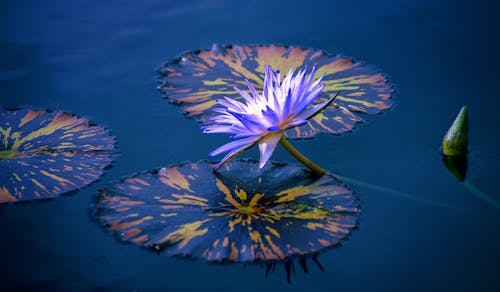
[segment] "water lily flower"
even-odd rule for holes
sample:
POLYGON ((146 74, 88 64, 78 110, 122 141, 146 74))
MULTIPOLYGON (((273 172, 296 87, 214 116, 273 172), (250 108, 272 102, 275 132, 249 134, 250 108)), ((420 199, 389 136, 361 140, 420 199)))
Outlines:
POLYGON ((244 103, 227 97, 216 101, 221 107, 212 110, 220 114, 210 119, 214 124, 202 127, 203 133, 223 133, 232 134, 231 138, 235 140, 224 145, 209 153, 210 157, 229 152, 216 166, 215 170, 228 161, 254 145, 258 144, 260 153, 259 168, 263 168, 269 160, 279 142, 299 160, 318 174, 325 173, 321 168, 313 169, 314 165, 291 146, 284 136, 286 130, 306 124, 309 120, 331 104, 336 95, 322 103, 312 105, 313 101, 319 96, 323 89, 322 76, 313 81, 316 71, 313 67, 308 77, 306 73, 307 68, 299 71, 295 75, 292 68, 281 81, 279 69, 275 71, 267 64, 265 70, 264 86, 261 94, 246 80, 250 94, 236 87, 234 89, 243 97, 244 103))

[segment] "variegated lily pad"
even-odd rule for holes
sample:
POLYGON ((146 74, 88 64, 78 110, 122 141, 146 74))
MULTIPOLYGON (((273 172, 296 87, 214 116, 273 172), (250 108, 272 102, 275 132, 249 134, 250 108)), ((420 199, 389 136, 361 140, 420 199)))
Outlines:
POLYGON ((263 86, 265 65, 269 64, 274 69, 285 73, 292 69, 298 69, 308 65, 317 67, 316 78, 324 74, 325 89, 314 103, 322 103, 337 92, 340 92, 334 104, 303 126, 289 130, 286 134, 289 138, 309 138, 323 132, 336 134, 351 131, 356 123, 363 122, 362 117, 354 113, 377 114, 392 106, 391 97, 394 91, 386 76, 374 67, 340 55, 330 55, 320 50, 278 45, 258 46, 245 45, 221 47, 215 44, 211 50, 205 50, 190 52, 160 68, 162 84, 159 89, 165 93, 167 98, 180 104, 184 112, 205 124, 214 113, 211 108, 216 106, 216 100, 226 96, 232 98, 241 99, 233 87, 238 87, 243 90, 247 90, 245 78, 259 91, 263 86))
POLYGON ((309 254, 339 243, 356 225, 359 210, 357 200, 351 191, 329 174, 316 179, 303 167, 272 163, 260 171, 257 162, 240 160, 228 163, 217 174, 213 170, 213 164, 206 161, 162 168, 158 170, 139 174, 102 189, 95 206, 95 216, 123 240, 152 248, 170 255, 182 255, 214 261, 248 262, 258 260, 268 261, 288 259, 293 256, 309 254))
POLYGON ((116 141, 109 134, 107 130, 99 126, 90 125, 87 119, 78 117, 62 112, 52 112, 41 110, 22 109, 12 111, 0 110, 0 203, 49 198, 86 186, 97 179, 103 173, 103 168, 111 163, 111 152, 116 141))

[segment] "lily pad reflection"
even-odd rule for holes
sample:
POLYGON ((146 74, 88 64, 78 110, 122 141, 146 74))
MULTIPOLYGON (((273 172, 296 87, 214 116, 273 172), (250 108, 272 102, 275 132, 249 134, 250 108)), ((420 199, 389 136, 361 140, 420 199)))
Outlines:
POLYGON ((103 168, 110 164, 112 158, 110 157, 115 141, 103 127, 90 125, 87 119, 74 116, 64 112, 52 112, 41 110, 22 109, 11 111, 0 109, 0 203, 49 198, 86 186, 97 179, 103 173, 103 168))
POLYGON ((328 174, 315 180, 303 167, 272 163, 260 171, 257 162, 240 160, 226 164, 219 173, 213 173, 213 164, 205 161, 168 167, 130 177, 101 190, 95 206, 95 216, 123 240, 152 248, 170 255, 182 255, 209 260, 240 262, 282 260, 297 255, 305 255, 339 243, 357 225, 358 201, 351 191, 328 174))
POLYGON ((269 64, 274 69, 280 69, 284 76, 291 68, 296 70, 305 66, 315 66, 317 70, 315 79, 324 74, 323 82, 325 86, 322 95, 316 99, 315 103, 322 103, 339 91, 335 104, 316 116, 304 126, 290 130, 285 134, 290 138, 310 138, 319 133, 329 133, 338 134, 352 130, 355 124, 364 120, 354 112, 377 114, 392 106, 391 96, 394 90, 387 78, 374 67, 341 55, 330 55, 320 50, 278 45, 240 45, 222 47, 215 44, 211 50, 204 50, 185 53, 179 58, 161 67, 160 71, 162 75, 160 90, 165 93, 167 98, 181 105, 184 112, 205 124, 209 122, 208 118, 215 114, 210 109, 216 105, 216 100, 225 96, 235 99, 241 98, 233 87, 246 90, 245 78, 260 92, 263 86, 265 65, 269 64))

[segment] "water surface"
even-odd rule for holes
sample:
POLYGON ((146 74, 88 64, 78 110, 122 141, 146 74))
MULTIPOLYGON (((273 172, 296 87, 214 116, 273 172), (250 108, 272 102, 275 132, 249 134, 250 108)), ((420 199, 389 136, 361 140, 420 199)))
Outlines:
MULTIPOLYGON (((0 280, 4 289, 59 290, 147 290, 270 291, 283 288, 290 291, 375 290, 417 291, 426 290, 499 290, 498 278, 500 254, 499 212, 470 193, 442 164, 438 151, 440 140, 463 104, 468 105, 470 112, 470 145, 468 181, 498 201, 500 197, 498 180, 500 139, 496 127, 500 122, 499 59, 500 46, 495 39, 500 34, 495 5, 485 1, 374 1, 354 2, 318 1, 314 2, 292 1, 148 1, 119 1, 45 1, 3 2, 0 6, 0 103, 9 108, 26 107, 61 109, 87 117, 109 128, 118 139, 120 155, 104 177, 85 189, 55 200, 0 206, 0 280), (327 270, 323 273, 313 265, 308 275, 298 271, 290 286, 286 283, 284 269, 280 268, 267 280, 259 266, 220 265, 169 258, 119 242, 90 219, 88 208, 99 187, 139 170, 207 158, 208 152, 226 141, 225 136, 203 136, 197 124, 181 116, 176 107, 163 100, 156 90, 157 67, 184 51, 210 47, 212 43, 262 44, 278 43, 323 49, 331 53, 342 53, 376 65, 389 76, 398 89, 394 108, 380 116, 370 117, 352 133, 340 136, 322 135, 311 141, 299 141, 294 144, 313 160, 335 173, 409 193, 424 199, 438 201, 464 210, 432 205, 362 186, 352 185, 360 196, 363 210, 359 227, 342 245, 321 255, 320 260, 327 270)), ((272 160, 296 163, 285 151, 278 150, 272 160)))

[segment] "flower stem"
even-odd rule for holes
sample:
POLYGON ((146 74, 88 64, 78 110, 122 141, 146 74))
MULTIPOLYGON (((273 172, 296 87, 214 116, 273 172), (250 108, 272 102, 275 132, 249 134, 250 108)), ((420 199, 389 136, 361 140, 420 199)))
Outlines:
POLYGON ((314 175, 319 177, 326 173, 326 171, 322 168, 310 160, 302 154, 294 147, 290 144, 288 140, 283 136, 280 140, 281 145, 293 156, 299 161, 309 168, 313 173, 314 175))

